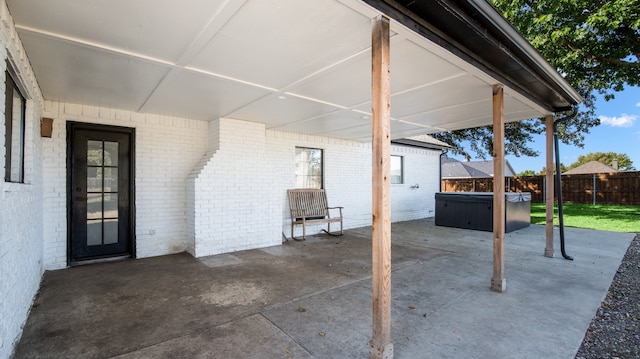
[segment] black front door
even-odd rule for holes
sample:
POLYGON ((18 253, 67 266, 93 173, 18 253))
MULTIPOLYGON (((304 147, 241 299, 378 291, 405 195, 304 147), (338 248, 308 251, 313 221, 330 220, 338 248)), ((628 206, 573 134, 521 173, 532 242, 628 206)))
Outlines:
POLYGON ((133 208, 132 204, 133 192, 133 129, 108 126, 68 123, 69 145, 68 151, 69 193, 69 262, 73 263, 85 260, 118 256, 131 256, 133 252, 133 208))

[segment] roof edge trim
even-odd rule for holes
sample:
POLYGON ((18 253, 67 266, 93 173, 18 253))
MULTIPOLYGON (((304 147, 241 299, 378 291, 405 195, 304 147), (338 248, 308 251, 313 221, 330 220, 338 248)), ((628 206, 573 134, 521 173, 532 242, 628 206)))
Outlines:
POLYGON ((576 103, 580 103, 583 99, 577 92, 539 53, 509 22, 502 17, 492 5, 483 0, 469 0, 470 4, 478 11, 484 15, 490 22, 508 38, 525 54, 548 76, 554 80, 576 103))
POLYGON ((409 0, 359 0, 386 15, 409 30, 443 48, 501 83, 511 88, 550 113, 564 112, 576 106, 583 101, 582 97, 498 11, 485 0, 436 0, 420 2, 409 0))

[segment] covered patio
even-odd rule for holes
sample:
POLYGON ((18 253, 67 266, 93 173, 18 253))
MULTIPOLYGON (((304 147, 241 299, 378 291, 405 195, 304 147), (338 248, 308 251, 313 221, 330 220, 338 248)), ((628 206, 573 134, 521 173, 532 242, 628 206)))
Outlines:
MULTIPOLYGON (((288 242, 284 245, 196 259, 185 253, 160 257, 95 264, 45 273, 42 285, 16 351, 16 358, 71 357, 102 358, 198 358, 213 357, 236 358, 359 358, 367 356, 371 322, 371 226, 346 230, 344 237, 314 236, 303 242, 288 242)), ((492 261, 492 233, 434 226, 433 219, 397 222, 392 225, 393 266, 392 329, 396 358, 573 358, 588 326, 607 290, 633 235, 567 228, 566 233, 574 261, 544 257, 541 251, 545 244, 545 227, 535 225, 505 235, 505 261, 510 283, 506 294, 492 293, 486 284, 492 261)))
MULTIPOLYGON (((431 217, 440 158, 431 150, 392 146, 391 140, 492 124, 494 129, 494 234, 484 248, 471 250, 465 281, 477 274, 488 277, 492 265, 491 289, 500 293, 506 290, 505 264, 528 262, 518 255, 505 259, 503 196, 504 124, 544 116, 550 140, 552 120, 581 103, 581 97, 490 4, 483 0, 425 2, 382 0, 183 1, 179 4, 150 1, 41 2, 33 0, 0 0, 0 38, 5 41, 4 72, 16 85, 5 91, 16 95, 16 127, 25 129, 12 143, 25 145, 20 157, 6 156, 5 175, 0 229, 9 238, 0 249, 3 297, 2 315, 8 318, 0 333, 0 358, 11 356, 44 271, 120 257, 138 258, 140 263, 99 264, 94 268, 73 269, 45 276, 41 299, 59 275, 63 278, 48 300, 37 299, 36 310, 63 301, 41 330, 26 329, 19 355, 52 342, 51 348, 81 348, 78 354, 108 356, 137 353, 149 357, 163 345, 181 352, 199 347, 169 341, 204 342, 210 357, 212 329, 226 326, 219 348, 249 349, 244 342, 255 342, 270 350, 295 351, 322 356, 322 350, 341 350, 361 357, 361 341, 348 339, 372 323, 371 358, 393 358, 392 329, 407 355, 418 335, 433 341, 448 328, 425 329, 414 335, 400 331, 408 318, 391 316, 406 292, 415 293, 409 314, 439 315, 438 303, 453 303, 442 294, 452 292, 460 303, 469 286, 453 287, 444 273, 461 274, 458 264, 446 270, 457 252, 396 241, 394 295, 391 291, 391 222, 431 217), (321 182, 335 203, 346 208, 345 225, 358 240, 344 239, 327 247, 362 245, 343 261, 355 267, 336 276, 335 253, 315 250, 294 268, 291 260, 305 245, 295 244, 275 249, 289 220, 284 191, 297 186, 297 151, 304 148, 321 151, 321 182), (311 326, 314 312, 295 302, 342 290, 351 293, 349 299, 328 309, 359 307, 330 317, 342 320, 372 306, 373 314, 360 314, 342 325, 326 323, 345 332, 337 335, 311 326), (310 316, 302 329, 287 328, 275 315, 291 304, 301 309, 293 314, 310 316), (291 348, 275 349, 268 341, 236 340, 243 332, 250 337, 273 333, 292 340, 291 348), (406 163, 406 181, 390 184, 391 155, 406 163), (206 267, 199 259, 222 253, 241 264, 206 267), (55 323, 75 323, 67 315, 76 311, 83 322, 55 330, 55 323), (313 329, 309 338, 324 340, 316 350, 299 335, 313 329), (235 326, 261 327, 253 319, 265 320, 263 330, 247 334, 235 326), (445 287, 418 285, 425 275, 445 287), (77 285, 83 290, 98 289, 95 299, 70 287, 77 285), (31 338, 32 333, 44 333, 49 340, 31 338), (91 279, 65 278, 80 272, 91 279), (269 248, 261 251, 234 253, 257 248, 269 248), (187 266, 177 275, 180 260, 187 266), (368 224, 373 231, 359 231, 368 224)), ((553 258, 552 220, 549 209, 545 245, 534 248, 553 258)), ((494 326, 511 322, 499 317, 510 311, 500 307, 500 313, 489 311, 494 326)), ((548 263, 531 272, 544 279, 548 263)), ((515 283, 535 287, 528 279, 514 278, 515 283)), ((498 303, 494 297, 487 297, 485 308, 498 303)), ((511 336, 509 327, 499 331, 511 336)), ((486 344, 494 349, 496 338, 486 344)), ((461 237, 444 233, 441 238, 461 237)))

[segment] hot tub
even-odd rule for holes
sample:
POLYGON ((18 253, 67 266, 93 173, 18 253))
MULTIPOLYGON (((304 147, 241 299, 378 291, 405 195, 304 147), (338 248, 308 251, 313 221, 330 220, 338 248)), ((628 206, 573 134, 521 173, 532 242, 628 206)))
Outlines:
MULTIPOLYGON (((439 192, 435 194, 436 205, 435 218, 435 225, 442 226, 487 231, 493 231, 493 192, 439 192)), ((509 232, 530 226, 530 210, 531 194, 528 192, 507 192, 505 195, 505 232, 509 232)))

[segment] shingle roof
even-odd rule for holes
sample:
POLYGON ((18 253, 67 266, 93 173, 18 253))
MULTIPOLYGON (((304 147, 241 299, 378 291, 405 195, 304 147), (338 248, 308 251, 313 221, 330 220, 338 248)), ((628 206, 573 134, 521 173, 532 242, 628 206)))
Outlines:
MULTIPOLYGON (((487 161, 476 161, 462 162, 454 159, 444 158, 442 164, 442 178, 486 178, 493 177, 493 160, 487 161)), ((507 160, 505 160, 505 176, 515 176, 515 172, 507 160)))
POLYGON ((603 163, 596 161, 591 161, 586 163, 571 170, 564 172, 563 175, 584 174, 607 173, 615 172, 619 172, 619 170, 613 167, 607 165, 603 163))

